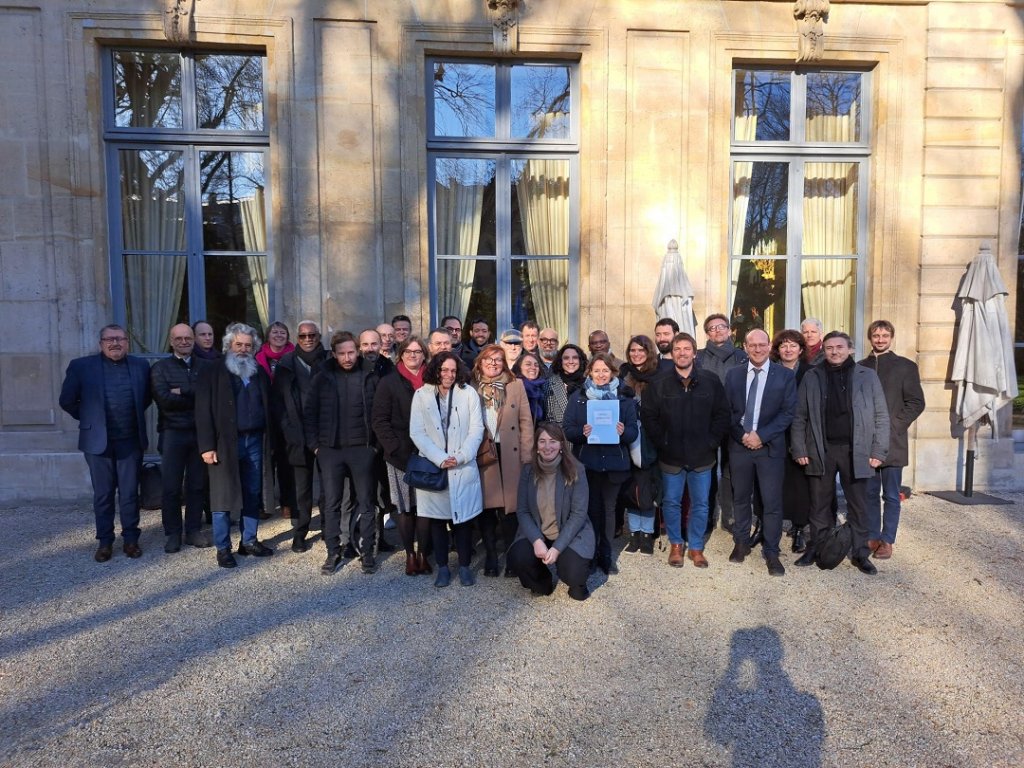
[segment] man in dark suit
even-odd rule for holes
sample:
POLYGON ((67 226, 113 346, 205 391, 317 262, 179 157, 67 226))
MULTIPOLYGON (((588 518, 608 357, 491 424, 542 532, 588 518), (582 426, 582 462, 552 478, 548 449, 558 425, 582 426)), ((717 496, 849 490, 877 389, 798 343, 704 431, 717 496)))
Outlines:
POLYGON ((114 540, 115 492, 118 498, 124 553, 132 559, 142 555, 140 545, 139 482, 143 453, 148 445, 144 414, 151 401, 149 366, 143 359, 128 355, 129 340, 125 329, 118 325, 109 325, 100 330, 99 353, 72 360, 67 369, 59 400, 60 407, 79 422, 79 447, 88 463, 94 494, 94 510, 99 546, 94 556, 98 563, 111 559, 114 540))
POLYGON ((785 570, 779 559, 783 515, 782 504, 782 485, 785 472, 786 450, 785 434, 793 419, 797 398, 794 372, 769 360, 770 338, 763 329, 751 329, 746 335, 744 344, 747 360, 745 364, 731 368, 725 375, 725 390, 730 409, 730 428, 728 445, 735 518, 733 534, 735 544, 729 562, 741 563, 750 552, 749 542, 755 486, 763 506, 764 555, 770 575, 783 576, 785 570))

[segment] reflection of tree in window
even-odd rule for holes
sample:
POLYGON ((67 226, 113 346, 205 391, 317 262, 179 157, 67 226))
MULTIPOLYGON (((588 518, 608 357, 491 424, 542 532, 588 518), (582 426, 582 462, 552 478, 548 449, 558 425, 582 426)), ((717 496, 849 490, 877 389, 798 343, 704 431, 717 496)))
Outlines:
POLYGON ((257 130, 263 130, 263 107, 262 58, 252 56, 198 55, 195 60, 196 96, 199 129, 257 130))
POLYGON ((788 165, 784 163, 755 162, 752 169, 749 200, 743 239, 743 254, 773 255, 786 252, 787 203, 788 197, 788 165))
POLYGON ((115 51, 113 56, 114 76, 114 110, 115 124, 119 127, 182 127, 181 101, 181 70, 180 57, 176 54, 135 51, 115 51))
POLYGON ((468 63, 436 62, 434 69, 434 80, 435 134, 440 135, 492 136, 494 132, 494 97, 495 77, 494 66, 468 63), (448 118, 454 118, 462 130, 457 132, 454 126, 448 124, 448 118))
POLYGON ((858 112, 860 102, 862 77, 859 73, 824 72, 811 74, 807 78, 806 112, 807 118, 807 140, 812 141, 859 141, 860 137, 858 112))
POLYGON ((253 207, 258 205, 262 212, 262 195, 264 180, 261 153, 224 152, 205 152, 200 154, 201 195, 204 201, 203 208, 204 250, 264 250, 254 242, 246 242, 263 239, 259 236, 246 238, 245 227, 246 206, 253 207))
POLYGON ((756 135, 749 138, 761 141, 784 141, 790 138, 790 103, 791 87, 789 73, 765 71, 739 70, 736 73, 736 84, 735 107, 737 116, 756 119, 756 135))
POLYGON ((570 74, 568 68, 553 66, 517 66, 512 68, 512 136, 516 138, 566 138, 569 134, 569 122, 571 105, 570 92, 570 74))

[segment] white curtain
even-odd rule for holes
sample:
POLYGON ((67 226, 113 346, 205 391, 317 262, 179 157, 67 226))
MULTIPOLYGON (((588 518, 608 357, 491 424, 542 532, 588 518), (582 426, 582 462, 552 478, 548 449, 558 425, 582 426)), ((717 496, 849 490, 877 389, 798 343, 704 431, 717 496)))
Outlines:
MULTIPOLYGON (((183 251, 185 247, 184 226, 184 202, 180 187, 181 153, 123 150, 119 152, 121 167, 121 196, 124 250, 183 251)), ((187 260, 184 255, 146 255, 127 253, 124 258, 125 289, 129 328, 135 351, 143 353, 160 353, 167 349, 167 330, 177 317, 185 278, 187 260)))
MULTIPOLYGON (((569 231, 570 195, 569 164, 566 160, 543 160, 533 159, 525 162, 517 187, 520 212, 524 227, 525 248, 527 255, 569 255, 569 231)), ((569 338, 568 317, 568 259, 532 259, 527 261, 531 290, 537 323, 542 327, 556 328, 561 339, 569 338)))
MULTIPOLYGON (((858 166, 854 163, 806 163, 805 168, 805 187, 803 205, 804 232, 803 237, 803 251, 805 255, 854 256, 857 252, 858 166)), ((837 258, 823 259, 805 258, 802 263, 801 292, 806 316, 820 318, 826 330, 853 332, 857 258, 837 258)))
MULTIPOLYGON (((484 184, 462 184, 450 177, 448 186, 438 182, 435 186, 436 251, 437 255, 475 255, 478 248, 481 226, 484 191, 484 184)), ((472 293, 476 264, 475 259, 465 258, 456 260, 439 258, 436 262, 437 272, 439 311, 440 316, 453 315, 465 321, 472 293)))
POLYGON ((262 255, 266 250, 266 231, 264 197, 264 188, 257 187, 252 198, 238 201, 241 213, 244 246, 247 252, 260 252, 261 255, 247 255, 247 262, 253 294, 261 327, 265 329, 269 326, 269 293, 267 256, 262 255))
MULTIPOLYGON (((740 255, 745 237, 746 221, 752 177, 753 162, 734 162, 733 199, 733 219, 732 223, 733 237, 732 254, 740 255)), ((757 115, 753 114, 746 116, 736 116, 735 121, 736 141, 752 141, 756 138, 757 115)))

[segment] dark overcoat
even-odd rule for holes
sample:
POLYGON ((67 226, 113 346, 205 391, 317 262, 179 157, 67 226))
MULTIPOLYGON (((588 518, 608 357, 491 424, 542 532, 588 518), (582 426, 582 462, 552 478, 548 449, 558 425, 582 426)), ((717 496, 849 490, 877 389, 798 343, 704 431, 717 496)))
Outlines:
MULTIPOLYGON (((72 360, 67 369, 59 399, 60 407, 79 422, 79 435, 78 448, 84 453, 99 455, 106 450, 108 441, 107 437, 103 366, 102 353, 98 353, 72 360)), ((143 358, 128 355, 124 358, 130 375, 137 420, 137 434, 140 447, 144 452, 148 446, 145 418, 144 414, 151 401, 150 368, 143 358)))

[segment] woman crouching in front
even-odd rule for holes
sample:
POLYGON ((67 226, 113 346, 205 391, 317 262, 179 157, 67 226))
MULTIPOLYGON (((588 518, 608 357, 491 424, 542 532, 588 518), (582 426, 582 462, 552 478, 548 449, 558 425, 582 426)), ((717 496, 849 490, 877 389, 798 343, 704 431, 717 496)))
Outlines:
POLYGON ((595 535, 588 516, 588 488, 583 466, 575 458, 560 426, 549 422, 540 422, 535 430, 533 460, 523 468, 518 487, 518 536, 506 556, 523 585, 539 595, 549 595, 555 590, 549 565, 554 565, 559 579, 567 584, 569 596, 577 600, 585 600, 589 594, 586 584, 595 547, 595 535))
POLYGON ((450 583, 448 523, 452 525, 458 557, 460 582, 465 586, 473 585, 474 578, 469 566, 472 554, 471 521, 482 511, 482 492, 476 460, 483 433, 480 399, 475 390, 465 385, 470 375, 464 365, 453 352, 442 352, 432 358, 423 376, 424 385, 413 394, 409 427, 410 437, 421 455, 448 472, 448 488, 439 491, 417 490, 418 517, 429 518, 433 550, 438 569, 435 587, 446 587, 450 583))

